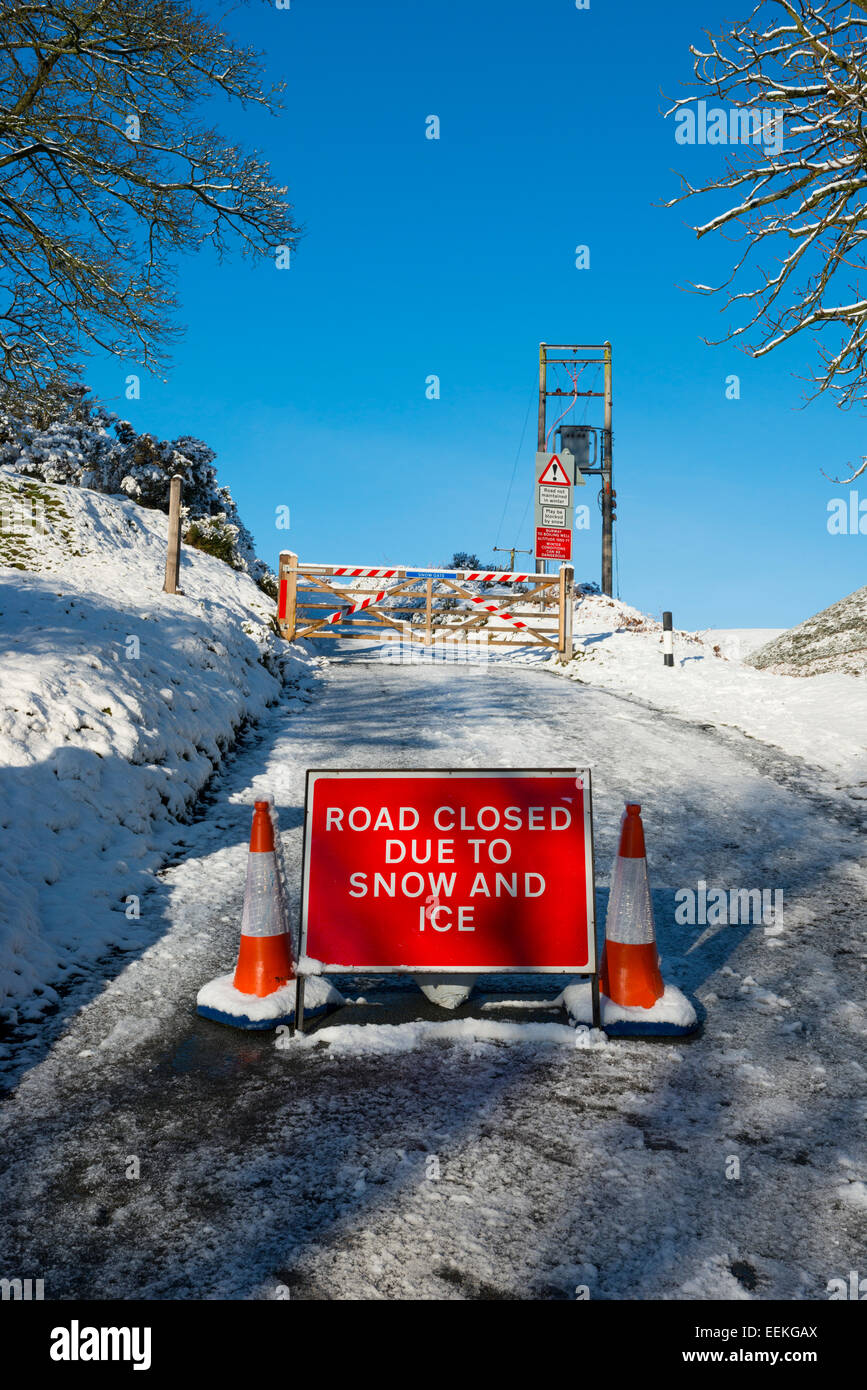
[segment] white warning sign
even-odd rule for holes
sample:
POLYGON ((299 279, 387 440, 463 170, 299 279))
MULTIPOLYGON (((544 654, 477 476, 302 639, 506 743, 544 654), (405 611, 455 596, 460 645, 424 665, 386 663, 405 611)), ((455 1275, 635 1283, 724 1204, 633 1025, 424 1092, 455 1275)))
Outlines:
POLYGON ((542 525, 545 527, 564 527, 566 524, 566 509, 563 507, 542 507, 542 525))
POLYGON ((552 505, 559 507, 569 506, 571 502, 571 491, 566 492, 560 487, 544 485, 540 485, 538 489, 538 502, 541 507, 552 505))

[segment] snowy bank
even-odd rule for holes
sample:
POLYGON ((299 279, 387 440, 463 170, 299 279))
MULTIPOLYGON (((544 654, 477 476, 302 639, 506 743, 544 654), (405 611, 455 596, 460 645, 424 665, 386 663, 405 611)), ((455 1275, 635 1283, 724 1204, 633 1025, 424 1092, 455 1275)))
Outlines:
POLYGON ((168 518, 160 512, 78 487, 50 486, 0 469, 4 548, 0 579, 2 627, 0 766, 3 837, 0 843, 0 1006, 6 1018, 35 1018, 58 998, 54 989, 116 948, 130 949, 147 939, 138 919, 139 899, 152 883, 172 836, 243 726, 258 719, 278 697, 284 680, 300 678, 316 664, 302 646, 287 647, 271 629, 272 603, 247 575, 202 552, 183 547, 179 596, 162 593, 168 518), (26 525, 27 509, 44 518, 44 532, 26 525))
POLYGON ((867 585, 794 627, 770 640, 749 656, 749 662, 760 670, 802 677, 809 677, 834 671, 852 675, 867 675, 867 585))
POLYGON ((752 630, 745 630, 740 645, 731 629, 719 641, 713 633, 674 632, 674 668, 663 665, 661 623, 616 599, 586 594, 576 606, 574 620, 575 659, 565 667, 540 652, 526 649, 504 658, 524 664, 538 664, 555 674, 636 698, 641 703, 699 724, 734 728, 797 757, 828 775, 825 790, 841 790, 860 800, 867 794, 867 741, 864 716, 867 688, 862 677, 837 671, 805 677, 758 670, 746 663, 753 646, 752 630))

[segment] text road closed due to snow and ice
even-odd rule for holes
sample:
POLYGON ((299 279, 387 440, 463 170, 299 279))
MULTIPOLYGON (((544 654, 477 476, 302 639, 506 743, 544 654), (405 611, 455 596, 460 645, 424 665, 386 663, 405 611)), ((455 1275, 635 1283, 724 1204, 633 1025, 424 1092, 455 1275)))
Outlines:
POLYGON ((308 773, 301 952, 336 969, 527 970, 593 971, 595 965, 589 775, 588 771, 308 773))

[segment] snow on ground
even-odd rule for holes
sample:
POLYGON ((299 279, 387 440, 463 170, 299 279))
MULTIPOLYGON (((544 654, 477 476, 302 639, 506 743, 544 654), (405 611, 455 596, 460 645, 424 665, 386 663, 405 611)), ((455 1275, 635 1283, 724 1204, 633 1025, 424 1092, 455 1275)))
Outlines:
MULTIPOLYGON (((445 1019, 436 1022, 422 1021, 393 1025, 383 1023, 379 1025, 343 1023, 338 1026, 325 1026, 304 1036, 283 1034, 275 1045, 283 1051, 327 1045, 333 1054, 350 1053, 354 1056, 412 1052, 426 1044, 458 1041, 467 1044, 495 1042, 566 1047, 574 1051, 576 1044, 576 1032, 565 1023, 543 1022, 509 1022, 487 1019, 445 1019)), ((595 1030, 591 1041, 588 1030, 587 1046, 607 1046, 605 1033, 595 1030)))
POLYGON ((653 708, 702 725, 736 729, 803 759, 828 791, 843 791, 848 797, 863 800, 867 795, 867 687, 862 677, 834 672, 805 678, 757 670, 725 652, 725 644, 712 635, 675 631, 673 669, 663 664, 661 624, 619 600, 588 595, 576 606, 574 626, 575 660, 563 667, 541 650, 508 652, 507 659, 522 664, 539 664, 565 677, 634 697, 653 708))
POLYGON ((43 571, 0 573, 6 649, 0 674, 13 718, 5 727, 3 872, 12 891, 19 999, 63 964, 82 970, 77 987, 58 989, 52 1026, 19 1026, 7 1039, 6 1074, 20 1083, 0 1111, 6 1194, 0 1221, 5 1276, 44 1277, 46 1298, 574 1298, 585 1287, 593 1298, 820 1299, 863 1258, 865 1068, 863 784, 862 682, 851 676, 787 679, 714 655, 715 635, 676 634, 674 671, 663 667, 659 625, 620 602, 585 597, 575 618, 579 657, 566 669, 524 652, 482 665, 388 665, 375 650, 329 665, 289 652, 301 688, 280 690, 266 603, 251 584, 212 559, 185 551, 182 599, 161 595, 166 518, 96 494, 55 489, 57 540, 41 538, 43 571), (300 1039, 237 1032, 196 1017, 198 989, 235 963, 252 800, 275 795, 291 912, 297 915, 305 769, 312 767, 503 767, 592 765, 600 922, 624 800, 642 802, 664 979, 698 1004, 703 1031, 684 1043, 605 1039, 569 1022, 555 1004, 566 978, 480 978, 477 998, 446 1017, 401 978, 338 980, 349 1002, 300 1039), (676 895, 703 882, 712 887, 782 890, 785 911, 771 923, 688 925, 675 920, 676 895), (235 728, 255 717, 256 732, 219 766, 235 728), (543 995, 538 1010, 514 996, 520 988, 543 995), (140 919, 124 915, 128 894, 140 895, 140 919), (210 805, 189 809, 208 777, 210 805), (139 637, 139 657, 126 657, 127 637, 139 637))
POLYGON ((704 629, 694 634, 714 649, 718 648, 721 655, 730 660, 742 660, 765 643, 778 637, 786 629, 774 628, 729 628, 725 629, 704 629))
MULTIPOLYGON (((563 668, 547 648, 523 646, 520 634, 493 617, 486 630, 514 640, 514 649, 491 649, 488 662, 539 666, 576 680, 627 694, 653 707, 700 724, 734 728, 805 760, 828 791, 841 791, 858 800, 867 796, 867 693, 863 679, 847 670, 830 670, 809 677, 753 668, 753 653, 774 650, 790 636, 782 629, 707 629, 697 632, 675 631, 675 667, 663 665, 662 623, 618 599, 585 593, 576 603, 574 615, 575 660, 563 668)), ((844 646, 851 648, 863 619, 865 589, 827 610, 831 618, 823 624, 823 614, 801 626, 829 646, 828 627, 847 620, 844 646)), ((520 596, 507 603, 506 588, 471 586, 519 616, 539 619, 539 608, 520 596)), ((412 644, 412 661, 424 665, 428 658, 420 644, 412 644)), ((368 591, 371 581, 362 579, 346 586, 368 591)), ((383 658, 389 660, 390 646, 382 647, 383 658)))
POLYGON ((274 606, 248 578, 202 552, 183 547, 180 596, 162 593, 168 520, 162 513, 85 489, 36 483, 0 469, 0 504, 5 518, 0 574, 0 622, 2 626, 0 761, 0 890, 0 999, 6 1020, 37 1019, 108 956, 151 942, 155 924, 139 914, 141 901, 197 798, 239 732, 277 700, 283 679, 308 676, 316 659, 279 641, 269 625, 274 606), (31 504, 43 505, 49 531, 10 526, 15 504, 31 504))
POLYGON ((116 970, 37 1065, 30 1065, 0 1114, 7 1188, 0 1229, 8 1272, 45 1277, 46 1297, 572 1299, 583 1286, 593 1299, 825 1299, 828 1282, 858 1268, 863 1256, 865 1012, 862 907, 867 876, 857 807, 815 793, 798 760, 742 735, 659 714, 637 699, 508 663, 479 668, 390 667, 375 660, 323 666, 315 677, 316 699, 299 696, 268 712, 259 743, 240 752, 219 775, 211 815, 186 829, 186 857, 164 873, 145 910, 163 926, 162 937, 116 970), (566 1016, 551 1011, 563 978, 479 980, 482 1004, 443 1017, 406 981, 357 980, 354 1001, 297 1044, 219 1027, 195 1016, 197 989, 233 963, 237 947, 251 799, 272 791, 279 813, 292 913, 297 909, 306 767, 581 765, 592 763, 601 917, 623 802, 636 797, 643 807, 664 976, 699 1004, 704 1030, 687 1042, 597 1040, 578 1030, 570 1047, 566 1016), (702 879, 713 885, 782 887, 786 906, 781 923, 707 927, 677 924, 674 894, 702 879), (548 1009, 524 1031, 509 1003, 526 988, 548 989, 548 1009))

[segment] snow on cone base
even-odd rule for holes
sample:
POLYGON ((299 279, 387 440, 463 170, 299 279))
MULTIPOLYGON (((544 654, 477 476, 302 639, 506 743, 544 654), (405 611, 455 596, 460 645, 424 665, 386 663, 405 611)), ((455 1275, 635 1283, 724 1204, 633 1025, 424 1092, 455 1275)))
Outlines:
MULTIPOLYGON (((607 1035, 613 1037, 666 1037, 687 1036, 696 1030, 698 1022, 694 1006, 675 985, 665 984, 663 995, 649 1008, 617 1004, 604 994, 600 995, 601 1026, 607 1035)), ((592 1024, 592 990, 588 981, 569 985, 558 998, 574 1024, 592 1024)))
MULTIPOLYGON (((292 1024, 295 1012, 296 984, 294 980, 265 996, 246 994, 234 987, 232 973, 216 978, 201 988, 197 997, 197 1011, 202 1017, 238 1028, 258 1030, 273 1029, 282 1024, 292 1024)), ((313 1016, 341 1005, 344 1001, 340 992, 323 977, 315 976, 305 980, 304 1016, 313 1016)))

